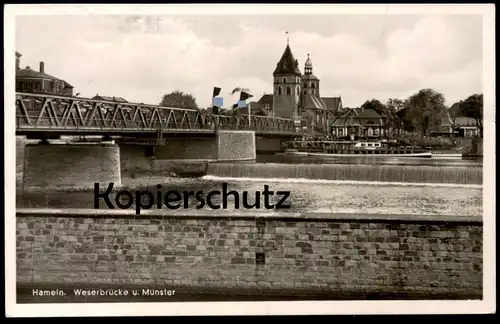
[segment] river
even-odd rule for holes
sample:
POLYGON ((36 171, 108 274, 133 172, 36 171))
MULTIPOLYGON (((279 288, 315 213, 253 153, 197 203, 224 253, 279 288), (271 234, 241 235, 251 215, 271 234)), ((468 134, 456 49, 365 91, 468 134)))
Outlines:
MULTIPOLYGON (((156 196, 158 190, 156 186, 161 184, 163 193, 170 191, 177 191, 181 193, 188 191, 203 191, 202 196, 206 198, 207 193, 214 190, 222 190, 222 186, 225 182, 230 190, 239 192, 239 209, 235 209, 235 199, 233 195, 228 196, 227 209, 237 213, 256 211, 274 212, 277 210, 266 210, 262 205, 260 209, 246 209, 242 207, 242 191, 248 191, 248 202, 255 202, 256 192, 263 191, 266 184, 272 192, 283 191, 291 192, 287 202, 291 208, 279 212, 338 213, 404 214, 423 215, 421 214, 482 216, 483 189, 481 184, 467 183, 436 183, 380 181, 335 180, 296 178, 245 176, 245 171, 237 171, 243 174, 226 176, 210 175, 199 178, 182 178, 148 174, 131 176, 127 174, 122 174, 122 184, 130 190, 150 190, 156 196)), ((94 194, 92 190, 82 191, 75 190, 63 192, 22 193, 18 190, 17 201, 17 208, 94 208, 94 194)), ((392 159, 381 161, 377 158, 377 164, 388 165, 413 165, 417 168, 422 165, 426 166, 439 164, 438 170, 448 169, 453 175, 456 168, 482 168, 481 161, 453 160, 449 161, 425 159, 400 160, 392 159)), ((305 163, 304 159, 293 159, 282 157, 259 156, 256 167, 264 171, 272 167, 280 169, 293 164, 306 169, 319 164, 343 164, 340 160, 324 162, 316 160, 305 163)), ((189 197, 187 206, 191 212, 196 212, 199 201, 194 197, 189 197)), ((358 166, 373 165, 375 161, 365 159, 349 163, 358 166)), ((243 170, 253 164, 231 164, 243 170)), ((215 195, 212 200, 216 204, 221 203, 221 195, 215 195)), ((280 198, 274 197, 270 201, 275 205, 280 198)), ((101 193, 106 189, 107 184, 101 184, 101 193)), ((101 208, 106 208, 101 199, 101 208)), ((110 195, 112 200, 116 192, 110 195)), ((210 209, 205 205, 204 210, 210 209)))

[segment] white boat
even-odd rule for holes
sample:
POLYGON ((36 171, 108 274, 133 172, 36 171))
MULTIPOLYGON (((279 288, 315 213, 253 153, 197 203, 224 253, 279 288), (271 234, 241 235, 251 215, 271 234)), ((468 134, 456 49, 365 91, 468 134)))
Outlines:
POLYGON ((307 156, 320 157, 366 157, 375 158, 392 157, 396 157, 401 158, 408 157, 412 158, 416 157, 421 158, 432 158, 433 156, 431 152, 421 152, 417 153, 408 153, 392 154, 388 153, 388 154, 383 153, 379 154, 348 154, 326 153, 307 153, 307 156))
POLYGON ((338 153, 316 152, 305 152, 294 149, 289 149, 285 151, 285 155, 320 157, 374 157, 372 158, 381 157, 395 157, 402 158, 406 157, 411 158, 432 158, 433 156, 431 151, 416 150, 412 147, 406 147, 392 148, 385 146, 383 146, 381 142, 357 142, 349 148, 347 153, 338 153))

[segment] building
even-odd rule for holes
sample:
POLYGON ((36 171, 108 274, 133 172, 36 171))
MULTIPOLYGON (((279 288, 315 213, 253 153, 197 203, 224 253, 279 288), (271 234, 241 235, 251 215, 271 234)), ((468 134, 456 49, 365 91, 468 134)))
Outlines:
POLYGON ((73 87, 65 81, 45 73, 45 66, 44 62, 40 62, 39 71, 36 71, 27 66, 23 69, 20 68, 20 60, 22 55, 16 51, 16 92, 35 93, 39 93, 66 96, 73 96, 73 87))
POLYGON ((475 118, 463 116, 458 109, 451 109, 456 105, 453 105, 441 119, 439 127, 431 132, 432 135, 450 135, 462 137, 472 137, 479 136, 479 127, 475 118))
POLYGON ((380 115, 375 109, 355 108, 345 108, 343 114, 335 118, 332 124, 332 136, 336 138, 343 138, 348 137, 352 140, 359 138, 364 138, 373 139, 385 137, 387 123, 384 117, 380 115))
POLYGON ((121 97, 116 97, 104 96, 97 94, 93 98, 90 98, 94 100, 111 101, 124 103, 128 103, 128 101, 121 97))
POLYGON ((462 116, 458 117, 452 118, 453 122, 453 125, 455 132, 458 132, 458 136, 468 137, 472 137, 479 136, 479 128, 475 119, 470 117, 465 117, 462 116))
POLYGON ((288 43, 273 73, 273 94, 265 94, 256 102, 251 102, 251 111, 261 111, 262 114, 281 118, 294 119, 304 127, 311 131, 323 134, 330 134, 330 130, 331 121, 338 112, 342 110, 342 104, 341 97, 321 97, 320 92, 320 79, 313 74, 313 67, 311 59, 308 54, 304 67, 304 74, 301 73, 298 62, 295 58, 288 43))

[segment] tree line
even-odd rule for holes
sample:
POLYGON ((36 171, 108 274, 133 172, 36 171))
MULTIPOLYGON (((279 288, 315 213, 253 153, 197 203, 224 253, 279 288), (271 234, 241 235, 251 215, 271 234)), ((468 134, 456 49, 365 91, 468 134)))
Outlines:
MULTIPOLYGON (((393 98, 388 99, 386 103, 383 103, 377 99, 367 100, 360 108, 372 109, 378 112, 386 121, 388 126, 394 129, 412 132, 418 132, 422 135, 429 135, 432 130, 439 128, 442 121, 449 113, 451 118, 462 117, 469 117, 475 119, 479 129, 480 137, 483 133, 483 94, 473 94, 449 107, 445 106, 445 98, 443 94, 432 89, 429 88, 421 90, 405 99, 393 98)), ((193 95, 176 90, 163 96, 159 106, 189 109, 193 109, 206 110, 206 108, 200 108, 197 103, 193 95)), ((232 115, 240 113, 239 109, 228 110, 222 109, 218 113, 226 115, 232 115)), ((260 111, 256 111, 255 114, 260 114, 260 111)))
POLYGON ((361 107, 367 109, 371 108, 380 114, 386 121, 388 126, 394 129, 403 130, 411 132, 417 132, 421 135, 429 135, 431 130, 438 129, 442 121, 449 114, 452 119, 459 117, 469 117, 475 119, 479 129, 480 136, 482 136, 483 120, 483 94, 473 94, 449 107, 445 106, 445 98, 443 94, 431 89, 423 89, 405 99, 393 98, 388 99, 385 104, 376 99, 366 101, 361 107))

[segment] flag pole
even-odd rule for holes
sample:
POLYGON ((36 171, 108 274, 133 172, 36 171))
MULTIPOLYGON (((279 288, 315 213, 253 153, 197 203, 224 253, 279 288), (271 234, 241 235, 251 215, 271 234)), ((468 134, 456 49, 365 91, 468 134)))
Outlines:
POLYGON ((248 105, 248 117, 249 127, 251 127, 251 101, 248 105))

